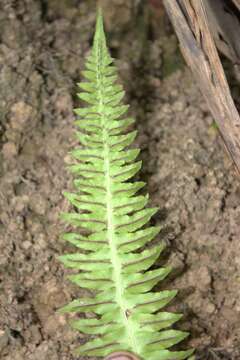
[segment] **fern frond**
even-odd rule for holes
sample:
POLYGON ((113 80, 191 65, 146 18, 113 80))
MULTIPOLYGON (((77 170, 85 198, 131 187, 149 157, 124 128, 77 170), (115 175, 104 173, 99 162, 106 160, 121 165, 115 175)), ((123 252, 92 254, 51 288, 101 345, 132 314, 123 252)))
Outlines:
POLYGON ((86 63, 86 70, 82 73, 86 80, 78 84, 82 91, 77 96, 88 103, 87 107, 74 110, 79 117, 75 124, 78 128, 77 136, 83 147, 72 151, 72 156, 76 161, 69 169, 75 176, 76 193, 64 193, 77 211, 61 215, 65 221, 76 228, 75 232, 64 235, 64 239, 77 247, 79 251, 72 254, 66 254, 60 258, 66 267, 80 271, 73 275, 68 278, 82 288, 93 290, 95 295, 89 298, 78 299, 63 308, 63 312, 85 313, 89 312, 97 314, 96 318, 76 320, 71 323, 73 327, 83 333, 97 336, 78 349, 77 354, 103 357, 114 351, 124 350, 133 352, 143 359, 152 360, 173 360, 186 359, 193 351, 172 352, 168 349, 182 340, 189 334, 181 331, 169 329, 174 323, 180 319, 181 315, 160 311, 176 296, 176 291, 151 292, 152 288, 172 271, 169 267, 149 270, 164 249, 163 245, 141 249, 159 233, 159 227, 146 227, 146 225, 158 209, 146 207, 149 197, 136 194, 144 186, 143 182, 129 182, 141 167, 141 162, 135 161, 140 151, 128 148, 135 139, 136 131, 126 132, 134 120, 124 116, 129 106, 120 104, 124 94, 121 86, 115 83, 117 79, 117 72, 107 48, 103 27, 102 14, 98 13, 93 49, 86 63), (81 235, 81 229, 85 230, 85 235, 81 235))

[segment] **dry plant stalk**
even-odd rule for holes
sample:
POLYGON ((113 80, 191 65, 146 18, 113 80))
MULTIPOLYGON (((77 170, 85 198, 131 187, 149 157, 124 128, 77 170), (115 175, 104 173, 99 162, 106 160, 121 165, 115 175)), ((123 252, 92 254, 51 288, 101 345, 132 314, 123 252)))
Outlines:
MULTIPOLYGON (((174 27, 179 40, 182 53, 187 63, 191 69, 199 86, 218 125, 222 137, 229 153, 234 162, 239 173, 240 173, 240 118, 231 95, 230 91, 220 59, 211 33, 206 11, 206 3, 202 0, 163 0, 168 14, 174 27)), ((236 5, 240 6, 240 0, 235 0, 236 5)))

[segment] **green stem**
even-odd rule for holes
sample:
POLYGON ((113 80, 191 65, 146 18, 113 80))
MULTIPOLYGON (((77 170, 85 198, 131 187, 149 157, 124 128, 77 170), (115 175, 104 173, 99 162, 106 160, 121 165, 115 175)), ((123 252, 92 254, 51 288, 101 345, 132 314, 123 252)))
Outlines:
POLYGON ((121 313, 120 315, 122 319, 128 336, 130 349, 128 349, 135 353, 139 353, 139 347, 137 343, 137 339, 135 335, 134 327, 132 322, 129 318, 127 313, 128 309, 126 302, 124 299, 124 287, 122 273, 122 266, 121 261, 118 255, 115 233, 112 199, 113 199, 112 192, 112 182, 110 174, 110 155, 109 157, 110 150, 108 144, 109 136, 108 131, 105 126, 104 116, 103 111, 103 95, 101 90, 103 87, 102 82, 101 65, 101 48, 99 45, 97 53, 98 58, 97 65, 98 63, 97 74, 98 89, 99 97, 99 114, 101 114, 101 119, 103 131, 104 155, 104 165, 106 193, 107 215, 107 232, 111 256, 111 260, 113 269, 113 278, 116 291, 116 295, 115 300, 119 307, 121 313))

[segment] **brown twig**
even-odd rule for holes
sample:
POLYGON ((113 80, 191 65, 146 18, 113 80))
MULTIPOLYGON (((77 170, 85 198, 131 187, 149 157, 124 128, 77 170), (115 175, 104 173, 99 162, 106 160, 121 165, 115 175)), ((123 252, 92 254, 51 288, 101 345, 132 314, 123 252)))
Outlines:
POLYGON ((230 91, 220 59, 209 26, 205 5, 203 0, 163 0, 164 4, 171 21, 174 27, 180 43, 180 48, 187 63, 191 69, 216 121, 227 149, 237 168, 240 174, 240 118, 231 95, 230 91))

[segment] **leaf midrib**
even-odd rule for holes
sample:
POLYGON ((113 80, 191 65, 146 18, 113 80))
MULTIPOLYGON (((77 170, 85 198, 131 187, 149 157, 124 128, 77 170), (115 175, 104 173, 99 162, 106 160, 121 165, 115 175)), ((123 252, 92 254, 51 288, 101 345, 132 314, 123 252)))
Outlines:
POLYGON ((121 317, 122 317, 131 346, 131 350, 135 353, 139 353, 139 348, 133 327, 127 316, 127 306, 126 306, 123 294, 124 294, 124 288, 122 274, 122 266, 120 258, 118 254, 115 233, 115 229, 113 213, 114 209, 113 202, 113 195, 111 189, 110 162, 110 148, 107 141, 109 136, 108 131, 104 123, 104 112, 103 114, 104 103, 102 91, 101 70, 100 72, 102 55, 101 52, 101 45, 98 41, 97 48, 97 79, 99 98, 99 113, 101 117, 101 123, 103 131, 104 155, 104 171, 106 188, 107 220, 107 235, 110 249, 112 266, 113 266, 113 280, 115 284, 116 294, 116 303, 118 304, 121 311, 121 317))

